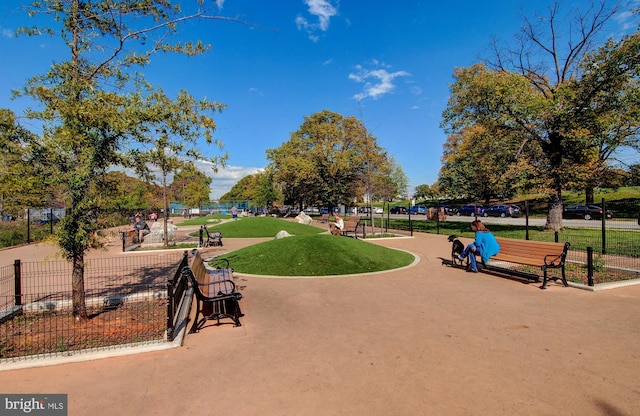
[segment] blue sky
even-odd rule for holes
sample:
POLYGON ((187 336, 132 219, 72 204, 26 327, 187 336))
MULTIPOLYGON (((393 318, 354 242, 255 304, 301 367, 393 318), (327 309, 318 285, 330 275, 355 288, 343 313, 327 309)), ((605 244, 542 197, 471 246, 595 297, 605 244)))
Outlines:
MULTIPOLYGON (((433 183, 437 180, 445 134, 440 127, 441 115, 446 106, 454 68, 469 66, 479 61, 480 56, 488 56, 488 47, 493 37, 510 42, 519 31, 523 14, 545 13, 547 3, 527 0, 459 0, 453 3, 443 1, 313 0, 224 0, 220 14, 241 19, 253 25, 220 21, 192 22, 180 27, 179 36, 185 39, 201 39, 213 47, 206 55, 189 58, 173 55, 154 56, 151 65, 143 70, 148 80, 172 94, 184 88, 193 95, 224 103, 228 107, 215 117, 218 127, 216 135, 230 155, 227 169, 213 175, 212 198, 219 198, 241 178, 267 166, 265 150, 280 146, 304 122, 304 117, 325 109, 362 119, 381 145, 401 164, 410 181, 410 193, 416 185, 433 183)), ((55 39, 47 37, 29 38, 14 36, 18 27, 31 23, 19 9, 22 2, 12 1, 0 4, 0 46, 4 56, 0 63, 0 106, 20 111, 27 103, 9 100, 11 89, 20 88, 27 77, 44 72, 54 60, 67 59, 66 51, 55 39)), ((629 19, 622 16, 611 23, 610 33, 617 37, 628 28, 629 19)), ((575 1, 577 5, 585 6, 587 1, 575 1)))

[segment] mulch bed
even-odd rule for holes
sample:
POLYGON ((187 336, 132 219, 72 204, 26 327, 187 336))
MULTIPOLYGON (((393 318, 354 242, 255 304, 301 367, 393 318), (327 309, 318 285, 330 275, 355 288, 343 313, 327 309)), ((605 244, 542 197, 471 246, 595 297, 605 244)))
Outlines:
POLYGON ((117 307, 88 309, 89 319, 76 321, 69 310, 40 313, 27 313, 0 324, 0 359, 12 358, 39 354, 58 353, 149 341, 161 341, 165 338, 167 309, 166 300, 147 301, 126 303, 117 307))

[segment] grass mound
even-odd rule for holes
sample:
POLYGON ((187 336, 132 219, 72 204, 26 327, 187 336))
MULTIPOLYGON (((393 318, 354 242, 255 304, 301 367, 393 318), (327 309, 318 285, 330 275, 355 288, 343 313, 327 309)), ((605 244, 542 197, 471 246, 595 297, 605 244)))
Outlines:
POLYGON ((408 253, 379 246, 350 238, 327 235, 297 235, 295 236, 269 241, 232 252, 225 256, 229 261, 234 270, 241 273, 286 276, 324 276, 362 273, 388 270, 409 265, 414 261, 414 256, 408 253))

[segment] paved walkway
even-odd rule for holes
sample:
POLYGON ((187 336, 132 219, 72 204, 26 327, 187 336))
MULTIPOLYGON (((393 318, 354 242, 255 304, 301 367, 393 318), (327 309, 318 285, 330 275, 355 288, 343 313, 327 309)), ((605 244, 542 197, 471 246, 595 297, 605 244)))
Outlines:
MULTIPOLYGON (((68 393, 70 415, 180 415, 185 414, 266 415, 637 415, 640 410, 640 285, 593 293, 552 283, 545 292, 539 286, 484 274, 473 274, 443 266, 440 258, 449 256, 446 236, 417 234, 412 238, 385 239, 372 243, 408 250, 420 257, 420 262, 410 269, 372 275, 335 278, 271 279, 238 275, 237 282, 243 293, 243 327, 211 326, 186 337, 183 347, 164 351, 39 368, 0 372, 0 393, 68 393)), ((216 253, 247 245, 247 240, 225 239, 223 248, 215 248, 216 253)), ((29 247, 12 250, 9 257, 27 259, 29 247)), ((32 256, 41 256, 45 249, 30 245, 32 256)))

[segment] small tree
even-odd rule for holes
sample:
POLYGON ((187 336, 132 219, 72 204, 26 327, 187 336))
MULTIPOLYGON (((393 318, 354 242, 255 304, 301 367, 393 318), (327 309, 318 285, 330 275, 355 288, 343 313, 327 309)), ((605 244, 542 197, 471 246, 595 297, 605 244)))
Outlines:
MULTIPOLYGON (((58 36, 68 48, 68 60, 61 62, 54 62, 45 74, 31 78, 20 94, 29 96, 41 104, 41 108, 27 111, 27 116, 41 121, 43 128, 41 137, 31 140, 29 149, 34 157, 50 174, 53 186, 63 189, 68 211, 58 228, 57 239, 64 254, 72 263, 73 314, 78 318, 87 318, 84 290, 84 255, 89 248, 96 246, 96 193, 102 184, 102 179, 109 168, 126 162, 121 152, 135 143, 149 141, 147 101, 136 69, 150 63, 151 56, 157 52, 171 52, 195 55, 208 50, 202 43, 170 43, 166 40, 176 32, 179 23, 195 19, 224 19, 208 12, 205 1, 195 1, 187 6, 185 13, 179 4, 166 0, 132 0, 115 2, 107 0, 43 0, 33 2, 26 8, 29 15, 41 15, 51 18, 51 26, 24 28, 19 32, 30 35, 49 34, 58 36)), ((192 119, 198 115, 187 113, 180 108, 177 117, 192 119)))
MULTIPOLYGON (((205 158, 197 149, 198 139, 204 137, 207 144, 214 144, 221 149, 222 143, 213 139, 212 134, 215 129, 215 121, 207 113, 214 113, 223 109, 225 105, 205 100, 197 101, 185 91, 180 91, 175 101, 166 96, 162 90, 151 92, 146 98, 142 109, 144 122, 137 126, 144 134, 141 145, 147 148, 130 150, 127 154, 128 160, 135 168, 139 175, 148 180, 155 179, 151 168, 157 168, 160 175, 160 182, 163 192, 163 208, 165 213, 163 222, 164 236, 168 236, 168 189, 167 176, 181 169, 197 179, 186 182, 183 198, 187 205, 199 206, 203 202, 209 200, 209 186, 211 179, 199 173, 191 162, 195 160, 205 160, 211 167, 214 172, 227 161, 228 154, 205 158)), ((168 246, 168 239, 164 238, 164 245, 168 246)))

